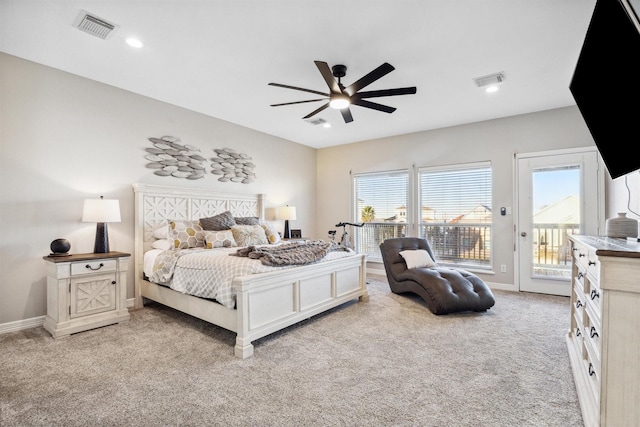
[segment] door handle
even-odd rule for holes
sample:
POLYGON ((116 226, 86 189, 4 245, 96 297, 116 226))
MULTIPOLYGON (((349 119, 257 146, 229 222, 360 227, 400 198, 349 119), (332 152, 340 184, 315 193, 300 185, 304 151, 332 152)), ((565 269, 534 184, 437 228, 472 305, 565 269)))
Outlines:
POLYGON ((525 232, 521 232, 521 234, 519 234, 523 237, 526 237, 527 235, 527 233, 525 232))

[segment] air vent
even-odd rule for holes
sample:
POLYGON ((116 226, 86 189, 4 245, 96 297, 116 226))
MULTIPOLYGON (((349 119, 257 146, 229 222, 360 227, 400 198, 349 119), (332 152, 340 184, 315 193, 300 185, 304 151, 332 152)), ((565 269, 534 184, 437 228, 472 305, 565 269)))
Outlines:
POLYGON ((118 26, 94 15, 82 10, 73 24, 80 30, 105 40, 109 38, 115 30, 117 30, 118 26))
POLYGON ((475 83, 478 87, 482 87, 497 84, 503 82, 505 78, 504 72, 495 73, 490 75, 485 76, 476 78, 473 79, 475 83))
POLYGON ((320 125, 328 122, 325 120, 321 118, 314 118, 312 119, 307 119, 306 122, 311 124, 314 125, 320 125))

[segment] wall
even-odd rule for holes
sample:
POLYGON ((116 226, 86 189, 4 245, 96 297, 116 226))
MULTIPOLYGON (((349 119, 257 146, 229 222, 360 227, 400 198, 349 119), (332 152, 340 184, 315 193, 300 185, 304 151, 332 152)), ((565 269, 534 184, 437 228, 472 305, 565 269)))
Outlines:
MULTIPOLYGON (((576 106, 558 109, 412 134, 366 142, 327 148, 318 151, 318 230, 333 230, 337 222, 350 219, 351 187, 351 173, 371 172, 429 166, 459 164, 490 160, 493 170, 493 211, 498 213, 501 206, 515 207, 513 170, 515 154, 547 151, 551 150, 594 146, 593 141, 576 106)), ((505 217, 495 215, 493 234, 493 265, 506 264, 508 273, 478 274, 487 282, 514 285, 513 215, 505 217)), ((369 263, 371 269, 382 269, 382 265, 369 263)))
MULTIPOLYGON (((0 324, 46 315, 46 285, 44 256, 48 255, 50 242, 58 237, 70 240, 72 253, 93 252, 95 225, 81 222, 83 199, 103 196, 120 200, 122 222, 108 224, 111 250, 134 253, 134 216, 132 184, 137 182, 250 193, 266 193, 268 208, 289 204, 297 206, 298 217, 293 228, 300 228, 311 237, 316 219, 316 150, 187 110, 8 55, 0 54, 0 324), (153 146, 148 137, 179 136, 183 143, 199 147, 206 158, 215 156, 213 149, 227 147, 251 155, 256 165, 257 180, 253 184, 221 183, 211 174, 197 181, 155 176, 146 166, 145 148, 153 146)), ((128 276, 128 298, 133 298, 133 261, 128 276)))

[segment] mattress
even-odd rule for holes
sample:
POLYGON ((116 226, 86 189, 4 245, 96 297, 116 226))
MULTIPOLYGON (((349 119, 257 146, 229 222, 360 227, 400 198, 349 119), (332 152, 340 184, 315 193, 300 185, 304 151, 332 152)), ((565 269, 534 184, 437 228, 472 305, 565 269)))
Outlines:
MULTIPOLYGON (((214 300, 231 309, 235 308, 235 301, 236 293, 232 286, 233 278, 252 274, 256 274, 279 270, 295 268, 297 266, 271 266, 265 265, 259 260, 246 257, 234 256, 239 247, 227 248, 205 249, 204 248, 176 249, 165 251, 158 249, 151 249, 145 253, 143 269, 149 281, 167 286, 176 291, 195 296, 214 300)), ((355 251, 331 251, 320 262, 324 262, 355 255, 355 251)))

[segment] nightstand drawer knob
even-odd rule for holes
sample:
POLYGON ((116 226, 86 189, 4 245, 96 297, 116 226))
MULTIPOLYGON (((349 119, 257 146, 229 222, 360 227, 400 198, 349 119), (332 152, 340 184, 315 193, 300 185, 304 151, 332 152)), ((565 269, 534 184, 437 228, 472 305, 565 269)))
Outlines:
POLYGON ((115 285, 116 283, 115 279, 114 281, 111 282, 112 285, 115 285))
POLYGON ((104 266, 104 265, 105 264, 101 263, 97 266, 99 267, 94 268, 89 264, 88 263, 85 267, 88 269, 93 270, 95 271, 98 270, 104 266))

